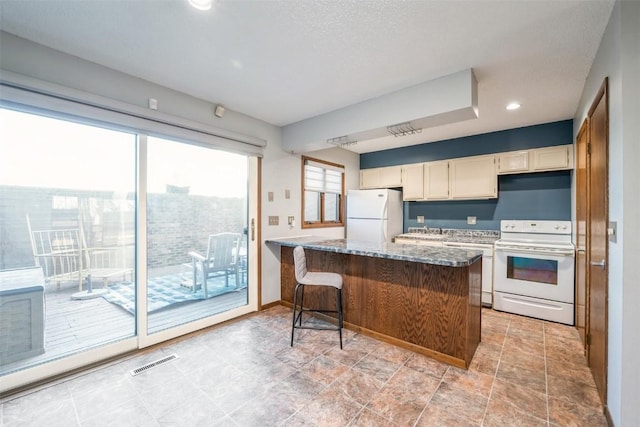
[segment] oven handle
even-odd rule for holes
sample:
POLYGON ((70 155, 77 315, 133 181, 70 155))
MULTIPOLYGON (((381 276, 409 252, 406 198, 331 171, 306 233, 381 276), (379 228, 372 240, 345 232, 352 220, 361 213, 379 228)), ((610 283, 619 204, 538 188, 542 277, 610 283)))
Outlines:
POLYGON ((527 254, 537 254, 551 256, 557 255, 560 256, 574 256, 574 251, 550 251, 531 249, 518 248, 504 247, 495 247, 495 250, 498 251, 518 253, 527 254))

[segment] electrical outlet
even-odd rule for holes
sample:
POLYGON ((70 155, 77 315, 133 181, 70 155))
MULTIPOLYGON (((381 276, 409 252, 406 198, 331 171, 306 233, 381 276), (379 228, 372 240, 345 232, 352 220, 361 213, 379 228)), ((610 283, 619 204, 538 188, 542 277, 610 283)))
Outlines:
POLYGON ((424 223, 425 217, 423 216, 417 216, 417 223, 424 223))
POLYGON ((270 226, 275 226, 279 225, 279 217, 277 216, 269 216, 268 218, 268 222, 270 226))
POLYGON ((467 224, 471 225, 475 225, 476 223, 476 217, 474 216, 468 216, 467 219, 467 224))

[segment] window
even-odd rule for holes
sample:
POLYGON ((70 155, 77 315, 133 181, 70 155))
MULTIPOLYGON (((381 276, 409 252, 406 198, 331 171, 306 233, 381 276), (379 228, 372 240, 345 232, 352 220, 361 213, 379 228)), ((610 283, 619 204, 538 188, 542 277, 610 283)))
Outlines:
POLYGON ((303 178, 302 193, 302 228, 323 227, 332 227, 344 225, 343 215, 344 209, 344 166, 303 156, 302 161, 302 174, 303 178))

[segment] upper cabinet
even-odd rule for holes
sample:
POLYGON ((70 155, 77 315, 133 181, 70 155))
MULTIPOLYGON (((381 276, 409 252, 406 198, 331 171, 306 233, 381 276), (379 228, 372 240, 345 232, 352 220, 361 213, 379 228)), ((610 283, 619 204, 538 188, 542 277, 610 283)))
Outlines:
POLYGON ((438 161, 360 170, 360 189, 403 187, 403 200, 410 201, 485 199, 498 197, 498 175, 573 169, 573 145, 564 145, 460 158, 438 161))
POLYGON ((449 199, 449 161, 437 161, 424 164, 424 196, 423 200, 445 200, 449 199))
POLYGON ((559 146, 549 147, 531 150, 531 155, 530 159, 532 172, 570 169, 573 167, 573 145, 566 145, 564 146, 559 146))
POLYGON ((417 164, 403 165, 402 170, 403 196, 403 201, 412 201, 424 199, 424 164, 421 163, 417 164))
POLYGON ((502 174, 521 173, 529 171, 529 151, 515 151, 511 152, 502 153, 497 156, 498 160, 498 173, 502 174))
POLYGON ((573 169, 573 145, 564 145, 503 153, 498 154, 498 174, 510 174, 573 169))
POLYGON ((487 156, 476 156, 457 159, 450 161, 450 191, 452 199, 472 199, 497 198, 497 175, 494 155, 487 156))
POLYGON ((363 169, 360 172, 360 189, 385 188, 389 188, 402 187, 402 166, 398 165, 398 166, 383 167, 379 168, 363 169))

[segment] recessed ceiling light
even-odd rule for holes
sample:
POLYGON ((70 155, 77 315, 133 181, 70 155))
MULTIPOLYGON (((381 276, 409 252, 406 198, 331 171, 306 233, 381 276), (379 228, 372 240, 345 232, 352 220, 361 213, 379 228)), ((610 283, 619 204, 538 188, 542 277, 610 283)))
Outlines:
POLYGON ((207 10, 211 9, 213 2, 213 0, 188 0, 189 4, 193 7, 199 10, 207 10))
POLYGON ((507 111, 508 110, 515 110, 520 108, 521 106, 521 104, 514 102, 511 103, 506 106, 507 111))

